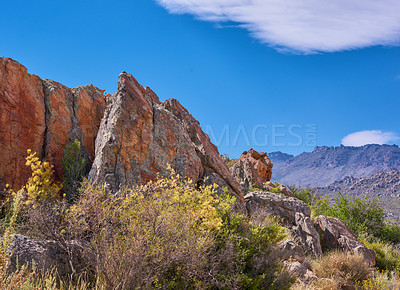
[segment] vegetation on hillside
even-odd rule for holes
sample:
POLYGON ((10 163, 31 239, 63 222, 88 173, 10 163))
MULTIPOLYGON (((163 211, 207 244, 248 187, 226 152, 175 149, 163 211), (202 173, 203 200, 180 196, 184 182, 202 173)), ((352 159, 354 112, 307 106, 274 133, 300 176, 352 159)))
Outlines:
POLYGON ((294 280, 284 271, 276 250, 277 244, 285 238, 285 230, 276 222, 264 226, 248 224, 244 216, 231 211, 236 199, 228 195, 216 196, 216 185, 197 187, 192 181, 180 178, 172 169, 169 177, 143 185, 125 189, 114 194, 87 181, 83 182, 78 190, 79 194, 72 201, 59 195, 60 186, 53 182, 52 166, 41 162, 32 152, 27 160, 33 171, 32 176, 25 187, 16 195, 12 195, 13 206, 7 210, 12 219, 7 222, 5 238, 2 243, 3 255, 2 289, 14 287, 4 271, 10 254, 3 251, 8 248, 16 221, 24 225, 22 232, 34 238, 52 239, 70 253, 70 262, 74 275, 66 280, 52 273, 39 277, 34 269, 20 268, 23 271, 8 277, 18 277, 19 287, 25 289, 47 288, 55 289, 57 285, 67 288, 125 289, 138 288, 205 288, 226 289, 245 288, 288 289, 294 280), (74 239, 74 246, 66 242, 74 239))
MULTIPOLYGON (((357 237, 361 241, 368 247, 374 250, 376 254, 376 268, 381 270, 379 280, 383 284, 382 275, 386 275, 389 280, 393 277, 399 277, 400 273, 400 223, 386 220, 384 210, 378 200, 372 199, 349 198, 345 195, 339 194, 336 200, 331 204, 327 198, 316 195, 311 189, 300 189, 292 187, 292 191, 296 197, 304 201, 311 207, 313 216, 324 215, 339 218, 357 237)), ((374 280, 376 282, 367 282, 370 283, 379 283, 374 280)))

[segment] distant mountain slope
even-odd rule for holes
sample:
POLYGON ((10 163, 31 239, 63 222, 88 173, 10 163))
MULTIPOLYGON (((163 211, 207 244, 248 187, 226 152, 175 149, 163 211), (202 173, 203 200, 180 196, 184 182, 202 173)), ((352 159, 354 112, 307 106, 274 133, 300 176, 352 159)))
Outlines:
POLYGON ((331 199, 335 199, 339 192, 348 195, 349 197, 370 198, 375 198, 381 201, 385 209, 388 213, 389 217, 394 218, 400 217, 400 171, 393 169, 388 171, 378 173, 371 176, 362 178, 346 177, 327 186, 317 188, 318 193, 322 195, 327 195, 331 199))
POLYGON ((400 169, 400 148, 396 145, 380 145, 372 144, 359 147, 340 146, 338 147, 317 147, 311 152, 304 152, 299 155, 290 157, 290 155, 280 152, 273 152, 268 154, 274 165, 272 179, 281 183, 289 185, 294 184, 302 186, 309 185, 315 187, 319 186, 322 187, 342 179, 347 176, 358 178, 369 176, 379 172, 386 171, 393 169, 400 169))
POLYGON ((272 152, 268 154, 268 157, 276 163, 283 162, 288 160, 294 157, 294 155, 289 154, 278 151, 276 152, 272 152))

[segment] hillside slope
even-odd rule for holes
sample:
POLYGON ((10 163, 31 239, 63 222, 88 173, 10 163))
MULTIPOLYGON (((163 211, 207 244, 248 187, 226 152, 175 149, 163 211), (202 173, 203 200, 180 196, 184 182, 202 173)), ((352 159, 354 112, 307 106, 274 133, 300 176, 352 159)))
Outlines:
POLYGON ((375 198, 382 202, 382 204, 387 212, 388 218, 400 218, 400 170, 393 169, 388 171, 378 173, 371 176, 362 178, 346 177, 327 186, 317 188, 319 194, 326 195, 331 199, 335 199, 339 193, 348 195, 350 197, 358 197, 363 199, 370 198, 375 198))

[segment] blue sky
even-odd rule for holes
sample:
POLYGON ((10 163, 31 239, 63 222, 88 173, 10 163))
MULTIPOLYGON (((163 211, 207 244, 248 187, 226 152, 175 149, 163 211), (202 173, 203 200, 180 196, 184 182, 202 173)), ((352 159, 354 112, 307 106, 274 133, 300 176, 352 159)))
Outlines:
POLYGON ((26 66, 30 72, 72 87, 91 83, 111 93, 115 91, 118 74, 124 70, 134 75, 142 85, 151 87, 161 99, 177 98, 198 120, 222 153, 235 157, 251 147, 261 151, 281 151, 295 154, 312 150, 315 145, 361 145, 365 143, 396 143, 400 134, 400 16, 400 4, 393 0, 346 0, 329 1, 337 4, 330 7, 320 6, 316 0, 304 0, 300 6, 291 0, 282 8, 282 1, 240 0, 187 0, 73 1, 3 1, 0 22, 0 55, 13 58, 26 66))

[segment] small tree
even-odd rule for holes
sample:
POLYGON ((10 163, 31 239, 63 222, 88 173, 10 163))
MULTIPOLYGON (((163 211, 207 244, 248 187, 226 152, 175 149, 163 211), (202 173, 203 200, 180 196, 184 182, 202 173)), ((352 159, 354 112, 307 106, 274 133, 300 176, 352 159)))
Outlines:
POLYGON ((64 177, 64 190, 68 201, 71 202, 75 199, 78 192, 78 189, 81 185, 85 171, 86 160, 82 156, 80 153, 81 147, 81 143, 75 138, 74 142, 65 146, 64 155, 62 160, 62 164, 64 168, 65 172, 64 177))

